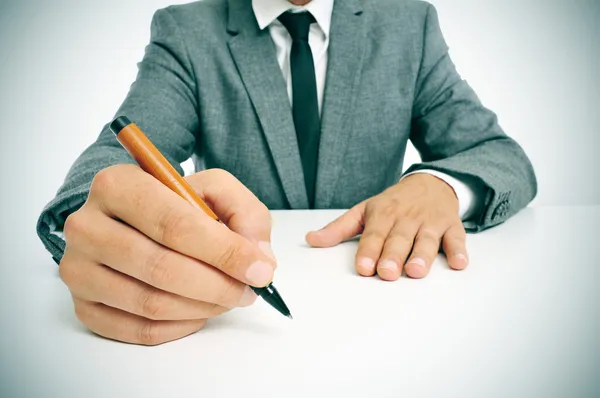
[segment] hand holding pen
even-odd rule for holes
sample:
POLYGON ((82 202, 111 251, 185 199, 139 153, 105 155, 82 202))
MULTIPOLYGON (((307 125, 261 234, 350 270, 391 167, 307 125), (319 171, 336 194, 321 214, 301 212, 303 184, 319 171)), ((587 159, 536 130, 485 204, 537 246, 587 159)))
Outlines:
POLYGON ((192 206, 153 176, 134 165, 118 165, 101 171, 95 178, 87 201, 82 208, 67 219, 64 230, 67 247, 60 265, 60 275, 71 291, 79 319, 93 332, 108 338, 136 344, 155 345, 184 337, 204 327, 207 319, 215 317, 233 308, 251 305, 256 299, 255 289, 270 285, 276 264, 269 246, 271 226, 269 211, 252 193, 231 175, 221 170, 208 170, 185 179, 209 204, 229 229, 192 206))

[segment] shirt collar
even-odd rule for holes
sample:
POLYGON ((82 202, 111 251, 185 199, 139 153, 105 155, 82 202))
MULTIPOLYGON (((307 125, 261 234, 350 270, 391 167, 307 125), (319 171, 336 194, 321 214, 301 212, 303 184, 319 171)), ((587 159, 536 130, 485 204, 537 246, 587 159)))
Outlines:
POLYGON ((264 29, 270 25, 283 13, 290 10, 294 12, 307 11, 311 13, 327 38, 329 36, 334 0, 313 0, 305 6, 295 6, 287 0, 252 0, 252 7, 260 29, 264 29))

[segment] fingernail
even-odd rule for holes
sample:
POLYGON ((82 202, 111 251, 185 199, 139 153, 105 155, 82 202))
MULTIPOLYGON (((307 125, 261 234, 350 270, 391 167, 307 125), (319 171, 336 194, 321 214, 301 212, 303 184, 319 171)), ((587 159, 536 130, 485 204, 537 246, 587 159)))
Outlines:
POLYGON ((384 278, 394 279, 398 277, 398 272, 399 272, 397 263, 391 260, 385 260, 378 265, 378 270, 377 268, 378 275, 384 278))
POLYGON ((426 268, 426 264, 424 260, 421 258, 412 258, 407 265, 412 264, 413 264, 420 267, 424 269, 426 268))
POLYGON ((375 263, 372 259, 364 257, 362 257, 358 259, 357 264, 358 268, 359 268, 364 272, 366 273, 373 272, 375 267, 375 263))
POLYGON ((275 260, 275 256, 270 243, 266 241, 260 241, 258 244, 259 248, 269 257, 275 260))
POLYGON ((460 260, 465 262, 466 263, 468 262, 467 258, 464 254, 460 253, 458 253, 454 256, 456 260, 460 260))
POLYGON ((273 268, 270 264, 261 261, 257 261, 250 266, 246 272, 246 277, 249 283, 253 286, 257 287, 261 287, 265 286, 272 280, 273 272, 273 268))
POLYGON ((394 261, 390 260, 386 260, 379 264, 378 268, 390 271, 396 271, 398 268, 397 264, 394 261))
POLYGON ((252 305, 256 300, 258 296, 254 292, 249 286, 246 286, 243 294, 238 304, 241 307, 246 307, 252 305))
POLYGON ((321 234, 321 230, 311 230, 313 231, 309 231, 309 233, 315 235, 319 235, 321 234))

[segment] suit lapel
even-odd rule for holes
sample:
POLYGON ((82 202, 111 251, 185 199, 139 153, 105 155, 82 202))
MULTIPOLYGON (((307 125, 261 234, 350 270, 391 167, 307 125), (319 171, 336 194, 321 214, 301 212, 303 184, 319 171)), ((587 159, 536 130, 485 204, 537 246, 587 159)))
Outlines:
POLYGON ((362 7, 359 0, 335 1, 332 17, 328 55, 328 63, 323 106, 321 137, 319 151, 319 164, 317 173, 316 208, 328 208, 332 201, 340 172, 343 165, 343 160, 348 142, 351 138, 351 115, 356 96, 362 68, 366 37, 362 15, 362 7))
POLYGON ((260 31, 249 1, 230 0, 229 5, 228 31, 232 36, 228 43, 231 54, 256 112, 270 149, 284 190, 291 208, 308 208, 308 202, 291 109, 284 80, 276 58, 275 48, 267 29, 260 31))

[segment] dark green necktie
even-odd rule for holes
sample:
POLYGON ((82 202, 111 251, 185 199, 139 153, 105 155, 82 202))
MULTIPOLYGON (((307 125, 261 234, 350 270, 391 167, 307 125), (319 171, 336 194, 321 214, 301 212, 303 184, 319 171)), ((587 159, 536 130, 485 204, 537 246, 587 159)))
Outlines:
POLYGON ((284 25, 292 38, 292 44, 290 56, 290 61, 292 80, 292 92, 293 116, 303 169, 304 177, 310 208, 314 208, 315 192, 315 184, 317 168, 318 151, 320 136, 320 122, 314 62, 311 49, 308 42, 310 26, 316 19, 308 12, 294 13, 286 12, 279 17, 280 22, 284 25))

